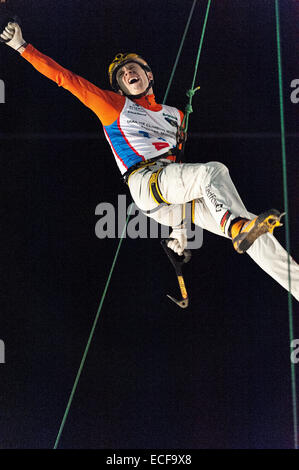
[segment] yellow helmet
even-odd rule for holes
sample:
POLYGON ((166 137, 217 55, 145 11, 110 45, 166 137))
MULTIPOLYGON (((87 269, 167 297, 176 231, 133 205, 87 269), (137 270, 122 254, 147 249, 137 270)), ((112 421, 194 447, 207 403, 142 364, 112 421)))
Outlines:
MULTIPOLYGON (((146 61, 139 55, 135 53, 118 53, 115 57, 112 62, 109 66, 108 71, 109 79, 111 87, 116 91, 119 91, 120 87, 116 79, 116 75, 119 68, 126 64, 130 62, 134 62, 140 65, 146 72, 151 72, 150 68, 146 61)), ((153 83, 151 80, 151 85, 153 83)))

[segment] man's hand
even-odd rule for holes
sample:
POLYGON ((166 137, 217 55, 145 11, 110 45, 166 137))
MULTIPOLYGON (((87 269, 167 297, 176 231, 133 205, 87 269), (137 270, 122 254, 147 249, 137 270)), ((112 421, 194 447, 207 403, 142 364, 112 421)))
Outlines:
POLYGON ((187 245, 187 236, 186 229, 184 225, 182 225, 178 227, 173 227, 173 229, 170 236, 170 238, 174 239, 167 242, 167 246, 180 256, 183 255, 183 252, 187 245))
POLYGON ((22 32, 20 27, 17 23, 13 22, 9 22, 3 31, 1 32, 0 37, 4 40, 5 44, 6 44, 16 50, 20 49, 22 46, 26 45, 26 43, 22 36, 22 32))

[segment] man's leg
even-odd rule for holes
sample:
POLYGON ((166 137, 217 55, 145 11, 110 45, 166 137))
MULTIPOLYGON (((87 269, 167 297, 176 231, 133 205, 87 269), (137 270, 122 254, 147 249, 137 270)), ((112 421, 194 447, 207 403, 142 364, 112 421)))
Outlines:
POLYGON ((171 164, 165 167, 160 173, 158 183, 163 196, 170 204, 182 204, 186 202, 201 198, 203 199, 217 225, 222 228, 223 232, 228 236, 228 229, 231 221, 238 217, 250 217, 241 201, 230 177, 229 172, 226 166, 219 162, 210 162, 203 164, 171 164))
POLYGON ((272 233, 275 227, 281 225, 280 220, 282 214, 275 209, 268 210, 250 220, 250 216, 246 210, 230 177, 228 169, 222 163, 216 162, 210 162, 205 164, 184 164, 180 165, 176 164, 170 165, 160 172, 158 182, 160 194, 170 203, 184 203, 192 199, 203 198, 213 217, 224 233, 232 238, 233 246, 239 253, 243 253, 248 250, 258 237, 266 233, 272 233))
MULTIPOLYGON (((256 216, 248 212, 245 207, 230 177, 228 169, 222 164, 218 162, 211 162, 204 164, 168 164, 159 175, 159 184, 162 195, 168 202, 177 205, 196 199, 195 210, 195 223, 204 229, 229 238, 229 228, 231 221, 238 217, 251 219, 256 216)), ((273 236, 269 234, 264 234, 256 240, 247 252, 255 262, 281 285, 288 290, 288 274, 287 253, 273 236)), ((129 183, 131 193, 138 207, 144 210, 157 208, 158 205, 154 202, 149 189, 149 183, 151 171, 143 170, 131 176, 129 183)), ((299 265, 291 258, 292 295, 299 301, 299 265)), ((164 209, 155 220, 163 224, 162 220, 156 220, 163 214, 164 209)), ((165 210, 165 215, 169 211, 165 210)), ((179 210, 177 219, 179 219, 179 210)))
MULTIPOLYGON (((288 256, 286 251, 272 234, 267 233, 259 237, 246 252, 260 267, 283 287, 289 291, 288 274, 288 256)), ((194 223, 199 226, 217 235, 228 237, 221 229, 212 216, 209 209, 206 205, 203 199, 195 200, 194 209, 194 223)), ((291 293, 299 302, 299 266, 291 256, 290 259, 291 285, 291 293)), ((254 218, 256 216, 246 211, 246 215, 250 218, 254 218)), ((241 199, 239 203, 243 206, 241 199)), ((236 198, 236 194, 233 196, 236 198)))

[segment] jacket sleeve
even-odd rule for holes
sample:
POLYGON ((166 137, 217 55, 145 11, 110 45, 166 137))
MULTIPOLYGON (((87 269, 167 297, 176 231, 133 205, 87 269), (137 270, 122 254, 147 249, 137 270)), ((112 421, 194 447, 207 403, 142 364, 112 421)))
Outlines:
POLYGON ((61 86, 70 92, 79 99, 82 103, 93 111, 101 121, 104 126, 112 124, 118 117, 124 105, 125 97, 111 91, 103 90, 99 88, 87 80, 64 68, 47 56, 41 53, 29 43, 25 50, 21 55, 25 59, 37 70, 42 74, 53 81, 59 86, 61 86))

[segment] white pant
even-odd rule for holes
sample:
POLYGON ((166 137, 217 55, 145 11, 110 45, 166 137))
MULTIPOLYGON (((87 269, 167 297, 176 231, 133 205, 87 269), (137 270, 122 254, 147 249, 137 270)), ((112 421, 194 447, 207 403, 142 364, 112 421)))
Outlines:
MULTIPOLYGON (((152 197, 149 186, 149 180, 152 173, 163 166, 163 162, 158 162, 154 165, 144 168, 132 174, 129 179, 129 186, 132 197, 137 206, 144 211, 150 211, 147 215, 163 225, 175 226, 180 224, 182 220, 184 203, 195 200, 194 209, 194 223, 204 229, 216 234, 229 238, 227 231, 231 221, 239 216, 251 219, 255 217, 255 214, 249 213, 246 209, 230 177, 227 167, 221 163, 215 162, 192 164, 164 163, 164 169, 160 172, 158 181, 163 198, 172 205, 158 205, 152 197), (227 221, 224 233, 220 227, 221 220, 228 210, 231 214, 227 221)), ((288 275, 288 254, 272 234, 268 233, 259 237, 247 251, 248 255, 266 272, 287 290, 289 290, 288 275)), ((299 266, 290 256, 291 288, 292 295, 299 301, 299 266)))

